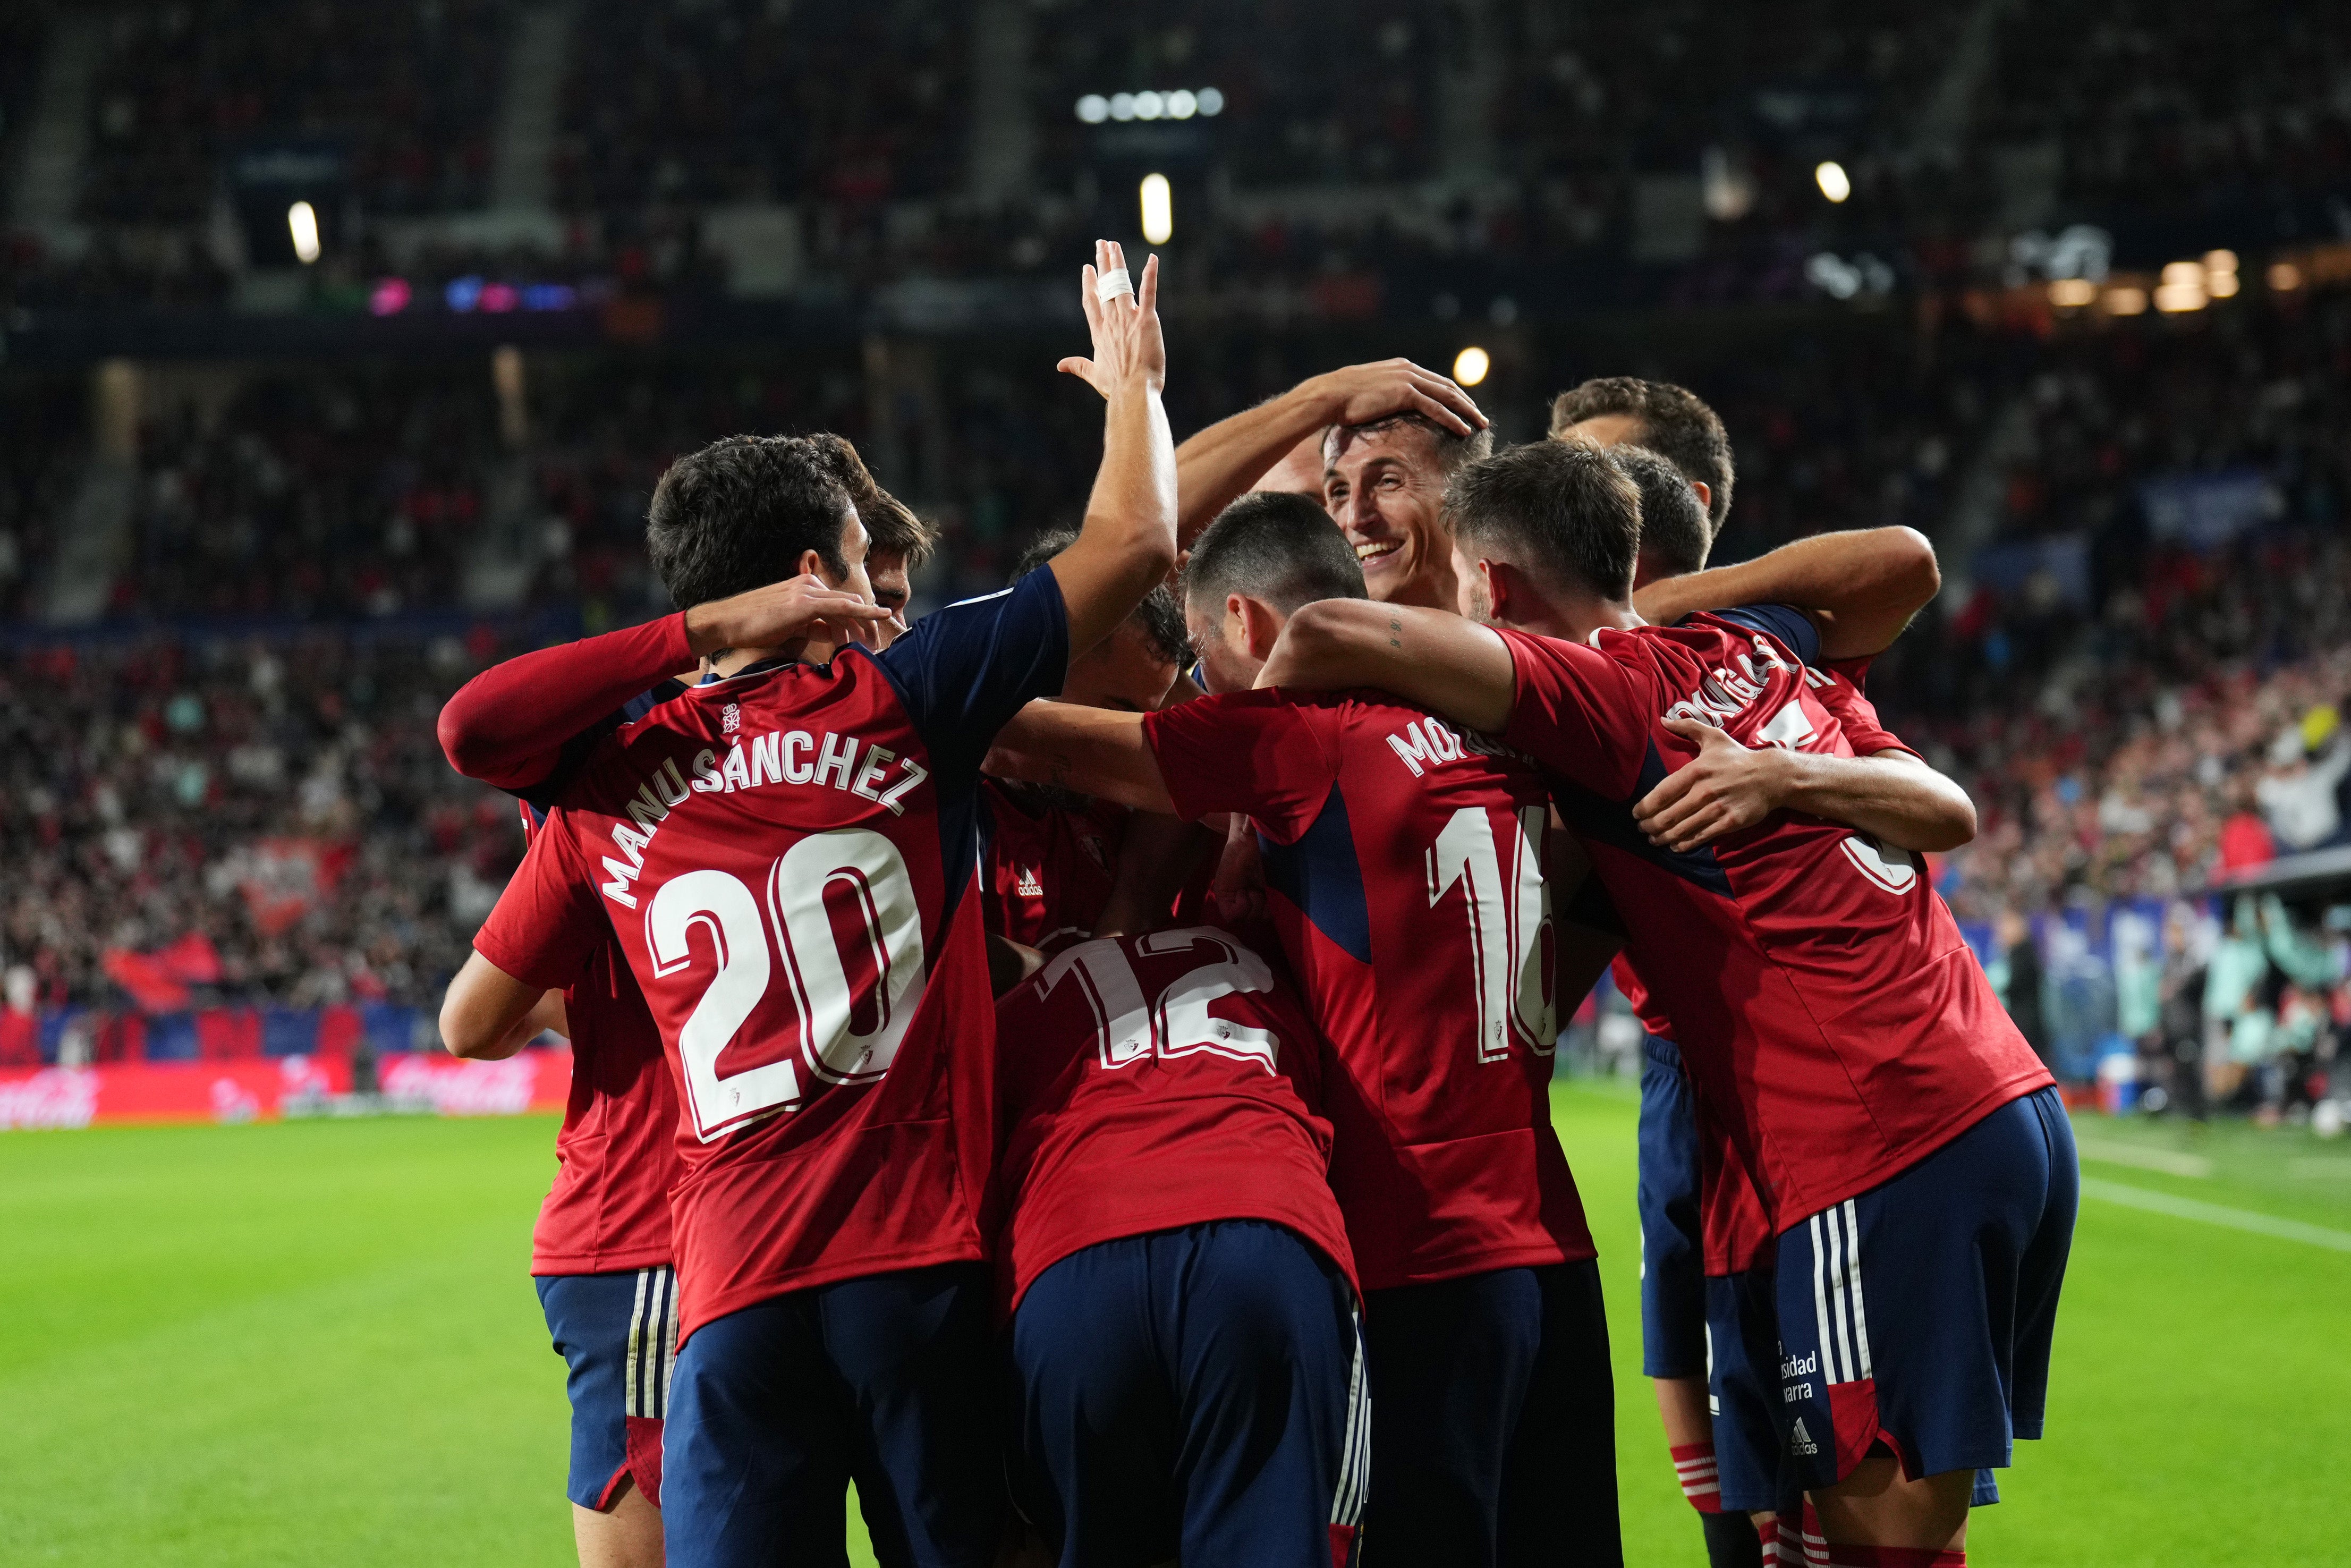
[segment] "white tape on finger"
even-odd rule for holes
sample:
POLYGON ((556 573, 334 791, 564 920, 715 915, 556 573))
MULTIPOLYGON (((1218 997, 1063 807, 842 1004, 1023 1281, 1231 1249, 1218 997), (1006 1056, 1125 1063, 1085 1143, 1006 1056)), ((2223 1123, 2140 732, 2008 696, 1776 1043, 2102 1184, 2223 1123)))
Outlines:
POLYGON ((1105 303, 1115 297, 1133 294, 1134 290, 1129 271, 1123 267, 1108 269, 1099 276, 1095 287, 1098 300, 1105 303))

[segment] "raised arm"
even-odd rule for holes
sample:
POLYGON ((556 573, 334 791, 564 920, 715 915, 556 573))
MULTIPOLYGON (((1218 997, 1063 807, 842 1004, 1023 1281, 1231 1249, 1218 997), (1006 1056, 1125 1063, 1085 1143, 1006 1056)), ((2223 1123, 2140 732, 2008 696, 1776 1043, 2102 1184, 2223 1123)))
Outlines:
POLYGON ((847 636, 888 614, 877 606, 806 575, 623 630, 520 655, 482 672, 452 696, 439 716, 437 735, 451 767, 466 776, 505 789, 527 789, 554 774, 566 743, 654 685, 690 670, 703 655, 728 647, 772 646, 831 624, 847 636))
POLYGON ((1689 613, 1750 604, 1785 603, 1810 612, 1821 629, 1822 658, 1833 660, 1868 656, 1887 648, 1939 589, 1939 572, 1931 543, 1914 528, 1895 527, 1821 534, 1793 541, 1752 560, 1651 582, 1634 596, 1635 609, 1650 622, 1667 625, 1689 613))
POLYGON ((1092 337, 1093 357, 1063 359, 1058 368, 1088 381, 1107 401, 1103 456, 1077 540, 1048 563, 1064 596, 1071 659, 1077 659, 1106 638, 1169 573, 1176 560, 1176 476, 1172 437, 1162 400, 1165 364, 1165 345, 1156 311, 1158 258, 1145 264, 1138 287, 1098 298, 1097 284, 1102 276, 1124 274, 1123 250, 1114 243, 1096 242, 1097 263, 1082 270, 1081 299, 1092 337))
POLYGON ((1173 815, 1175 809, 1165 778, 1145 737, 1142 715, 1041 700, 1029 705, 998 732, 984 769, 988 774, 1084 792, 1146 811, 1173 815))
POLYGON ((1468 435, 1489 423, 1467 392, 1448 378, 1401 358, 1339 369, 1307 380, 1288 392, 1199 431, 1176 448, 1179 548, 1186 549, 1213 518, 1236 498, 1253 488, 1300 442, 1333 424, 1363 423, 1407 412, 1417 412, 1457 434, 1468 435))
POLYGON ((1960 786, 1905 750, 1887 750, 1858 758, 1819 755, 1776 747, 1749 747, 1719 728, 1687 719, 1667 718, 1665 727, 1698 746, 1698 757, 1668 775, 1635 806, 1635 820, 1652 841, 1677 852, 1687 852, 1758 823, 1776 810, 1786 809, 1851 826, 1899 848, 1926 852, 1947 852, 1972 841, 1978 825, 1972 802, 1960 786))
POLYGON ((1325 690, 1380 688, 1474 732, 1497 733, 1508 724, 1515 698, 1515 669, 1508 646, 1492 630, 1448 612, 1357 600, 1332 600, 1305 604, 1291 615, 1259 676, 1257 685, 1325 690))

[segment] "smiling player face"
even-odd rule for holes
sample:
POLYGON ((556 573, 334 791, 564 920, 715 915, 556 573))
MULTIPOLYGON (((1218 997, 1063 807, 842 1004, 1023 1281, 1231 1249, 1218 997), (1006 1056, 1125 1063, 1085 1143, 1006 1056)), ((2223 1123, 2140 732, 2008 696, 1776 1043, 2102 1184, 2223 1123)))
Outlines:
POLYGON ((1434 433, 1416 425, 1402 424, 1361 431, 1343 429, 1330 439, 1324 478, 1324 504, 1357 552, 1370 597, 1376 601, 1451 610, 1457 602, 1449 539, 1441 519, 1444 476, 1438 468, 1434 433))

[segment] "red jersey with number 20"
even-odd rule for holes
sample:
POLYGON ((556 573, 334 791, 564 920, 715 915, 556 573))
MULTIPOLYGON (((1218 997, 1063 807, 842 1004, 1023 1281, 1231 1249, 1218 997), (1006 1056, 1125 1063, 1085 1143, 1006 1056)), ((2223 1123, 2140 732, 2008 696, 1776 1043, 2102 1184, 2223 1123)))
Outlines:
POLYGON ((1320 1113, 1322 1043, 1291 989, 1259 955, 1220 928, 1193 927, 1071 945, 998 1005, 1005 1148, 999 1172, 1008 1213, 999 1260, 1012 1306, 1041 1271, 1081 1249, 1113 1239, 1217 1220, 1259 1218, 1292 1229, 1353 1277, 1346 1229, 1326 1176, 1332 1131, 1320 1113))
POLYGON ((673 1206, 684 1331, 779 1293, 848 1278, 984 1257, 982 1202, 994 1145, 993 1017, 977 888, 978 766, 997 728, 1026 701, 1058 690, 1067 665, 1067 628, 1058 583, 1042 569, 1004 592, 935 612, 878 655, 851 647, 826 665, 776 663, 695 687, 614 734, 567 789, 475 944, 493 965, 534 985, 569 984, 609 929, 627 956, 678 1076, 684 1169, 673 1206))
POLYGON ((1632 806, 1696 748, 1662 727, 1668 716, 1715 722, 1748 746, 1775 744, 1852 755, 1838 721, 1804 676, 1819 648, 1811 622, 1787 607, 1765 606, 1692 618, 1675 627, 1598 631, 1588 645, 1503 630, 1516 669, 1516 702, 1505 737, 1549 768, 1562 818, 1583 841, 1629 934, 1627 953, 1671 1020, 1697 1091, 1726 1132, 1780 1230, 1894 1176, 2006 1103, 2053 1082, 2001 1009, 1950 915, 1912 856, 1844 826, 1784 810, 1693 853, 1652 846, 1633 821, 1632 806))
POLYGON ((1550 1119, 1548 1090, 1555 1037, 1555 963, 1541 850, 1549 813, 1542 781, 1526 759, 1465 740, 1432 716, 1377 694, 1306 694, 1269 690, 1209 696, 1145 716, 1145 733, 1179 813, 1246 812, 1259 830, 1270 911, 1293 971, 1338 1063, 1323 1096, 1335 1132, 1332 1175, 1366 1290, 1593 1257, 1583 1208, 1550 1119))

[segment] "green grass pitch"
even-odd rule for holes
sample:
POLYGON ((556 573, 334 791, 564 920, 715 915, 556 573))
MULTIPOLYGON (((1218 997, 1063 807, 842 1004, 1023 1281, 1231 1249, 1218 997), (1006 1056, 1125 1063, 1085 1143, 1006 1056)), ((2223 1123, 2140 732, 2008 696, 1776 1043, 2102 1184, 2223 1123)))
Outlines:
MULTIPOLYGON (((570 1561, 561 1377, 526 1275, 528 1227, 549 1172, 552 1124, 538 1118, 137 1129, 0 1135, 0 1559, 15 1564, 176 1565, 563 1564, 570 1561)), ((1978 1515, 1970 1555, 1984 1564, 2157 1564, 2216 1552, 2250 1565, 2341 1563, 2351 1548, 2324 1478, 2351 1445, 2351 1255, 2324 1242, 2351 1229, 2351 1149, 2294 1134, 2225 1127, 2205 1134, 2088 1119, 2082 1125, 2097 1182, 2207 1206, 2196 1219, 2097 1197, 2085 1201, 2059 1331, 2049 1442, 2022 1446, 2004 1505, 1978 1515), (2210 1222, 2212 1209, 2284 1218, 2322 1232, 2273 1237, 2210 1222)), ((1630 1563, 1702 1563, 1695 1521, 1677 1494, 1638 1358, 1631 1090, 1608 1084, 1561 1088, 1557 1117, 1604 1251, 1617 1375, 1621 1496, 1630 1563)))

